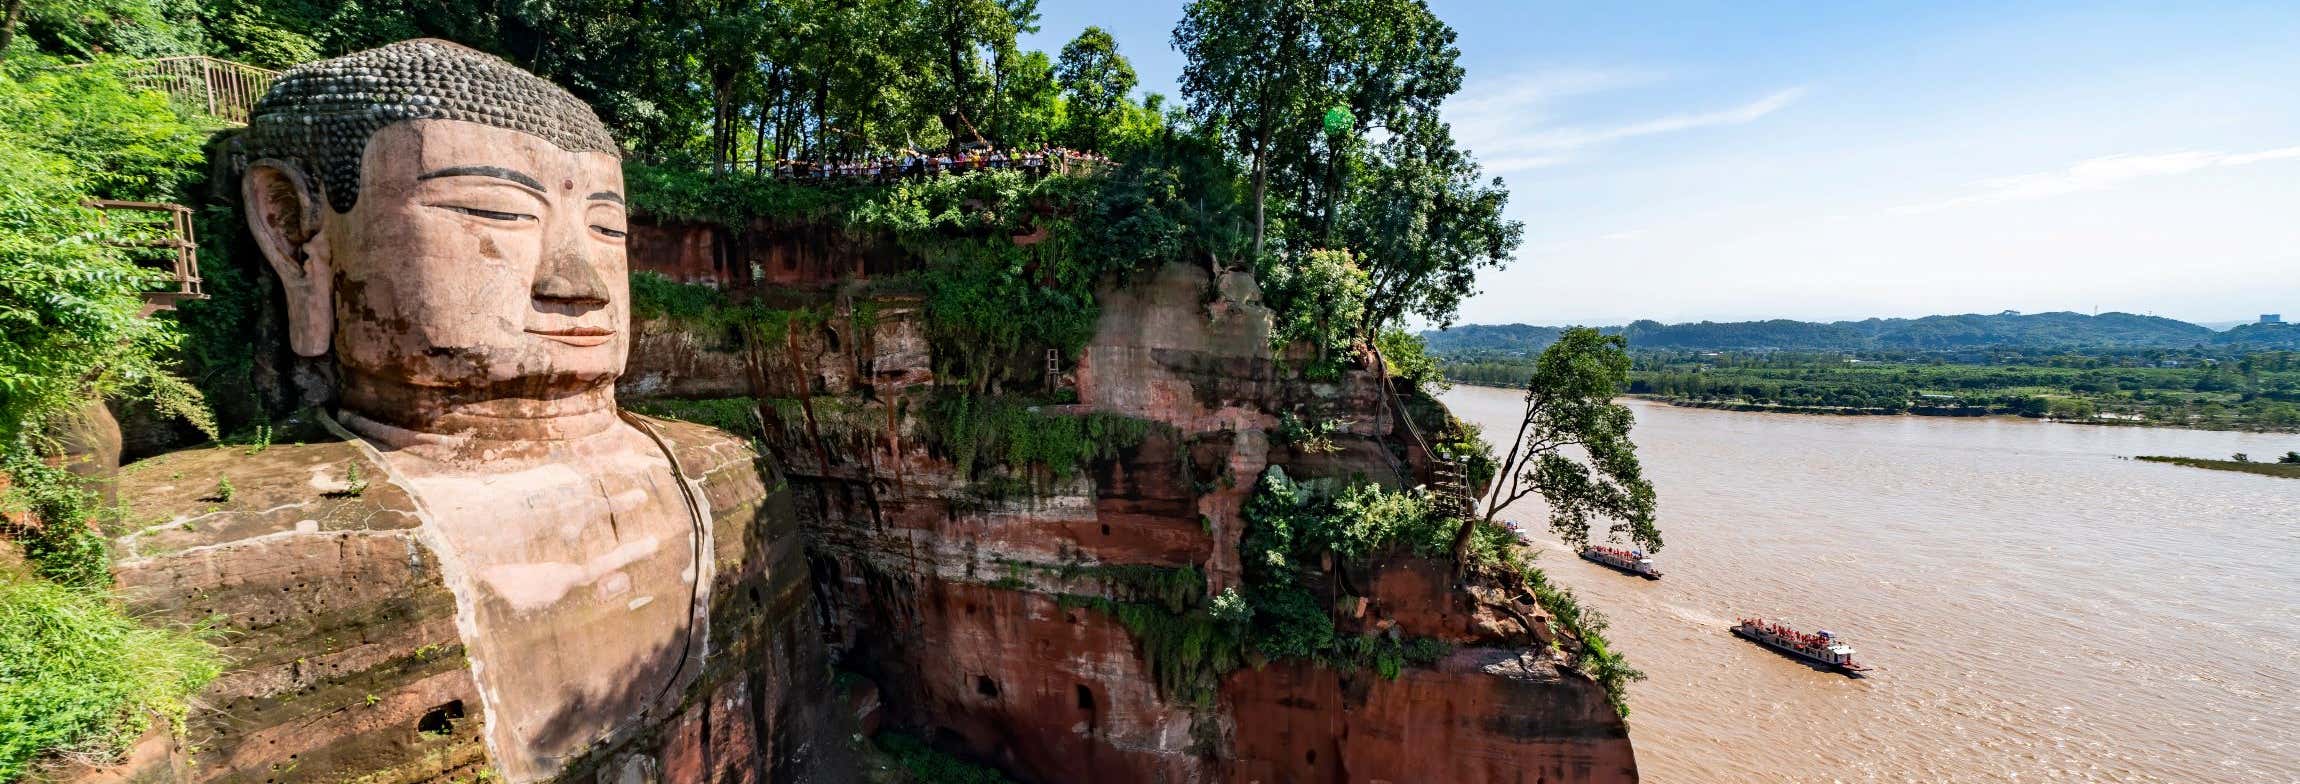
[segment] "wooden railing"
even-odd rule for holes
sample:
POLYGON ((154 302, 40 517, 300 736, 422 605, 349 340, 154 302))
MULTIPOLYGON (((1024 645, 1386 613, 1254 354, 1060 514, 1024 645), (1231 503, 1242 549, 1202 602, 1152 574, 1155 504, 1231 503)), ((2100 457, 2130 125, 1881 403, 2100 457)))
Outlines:
POLYGON ((206 298, 198 268, 192 213, 188 207, 179 204, 105 200, 93 200, 84 204, 98 210, 104 224, 118 227, 118 238, 110 244, 131 249, 132 260, 140 266, 156 269, 168 275, 161 287, 145 293, 145 314, 173 309, 179 301, 206 298))
POLYGON ((235 124, 246 125, 254 105, 277 76, 278 72, 230 61, 201 56, 189 56, 116 62, 110 65, 132 84, 165 92, 186 110, 235 124))

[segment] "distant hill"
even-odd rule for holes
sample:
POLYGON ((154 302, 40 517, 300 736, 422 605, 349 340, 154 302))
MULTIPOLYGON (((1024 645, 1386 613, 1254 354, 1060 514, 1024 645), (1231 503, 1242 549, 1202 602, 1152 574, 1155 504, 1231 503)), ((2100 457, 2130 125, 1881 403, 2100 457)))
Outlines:
POLYGON ((2265 324, 2261 323, 2251 323, 2234 327, 2213 337, 2216 344, 2230 345, 2241 344, 2247 348, 2300 350, 2300 324, 2288 323, 2265 324))
MULTIPOLYGON (((1945 350, 1993 347, 2146 349, 2242 344, 2264 348, 2300 346, 2300 330, 2291 325, 2250 325, 2223 332, 2173 319, 2124 313, 2085 314, 2069 312, 2026 314, 2007 312, 1992 315, 1968 314, 1821 323, 1786 320, 1665 324, 1645 319, 1620 327, 1601 328, 1611 334, 1626 334, 1632 348, 1695 350, 1791 350, 1806 351, 1945 350)), ((1458 355, 1474 353, 1531 354, 1554 342, 1562 327, 1513 325, 1462 325, 1449 330, 1422 333, 1433 353, 1458 355)))

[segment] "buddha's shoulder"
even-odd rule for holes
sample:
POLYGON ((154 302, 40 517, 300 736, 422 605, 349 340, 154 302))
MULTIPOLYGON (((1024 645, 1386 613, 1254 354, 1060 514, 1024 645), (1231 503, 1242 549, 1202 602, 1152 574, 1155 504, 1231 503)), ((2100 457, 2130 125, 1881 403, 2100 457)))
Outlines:
POLYGON ((702 483, 717 506, 727 502, 754 501, 770 494, 780 483, 771 462, 762 458, 752 442, 726 431, 697 423, 633 414, 645 423, 668 447, 685 479, 702 483))
POLYGON ((166 453, 123 466, 119 475, 120 519, 114 523, 116 557, 127 562, 200 550, 299 537, 344 538, 355 535, 408 534, 421 525, 416 503, 406 489, 388 480, 386 471, 357 444, 320 432, 290 440, 270 443, 207 446, 166 453))

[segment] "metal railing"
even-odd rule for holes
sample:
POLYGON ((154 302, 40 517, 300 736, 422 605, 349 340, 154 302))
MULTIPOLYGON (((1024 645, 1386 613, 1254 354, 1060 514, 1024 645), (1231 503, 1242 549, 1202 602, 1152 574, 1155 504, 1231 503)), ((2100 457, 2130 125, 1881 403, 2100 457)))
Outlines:
POLYGON ((247 123, 254 105, 280 73, 240 63, 203 56, 187 56, 115 62, 108 64, 131 84, 164 92, 186 110, 242 126, 247 123))
POLYGON ((997 160, 978 158, 915 158, 907 162, 897 159, 868 159, 851 162, 822 164, 803 161, 776 160, 764 162, 749 158, 736 159, 719 171, 726 173, 761 174, 783 181, 826 184, 868 182, 884 183, 910 179, 993 170, 1016 170, 1034 178, 1046 175, 1098 176, 1109 173, 1116 165, 1106 158, 1075 155, 1047 155, 997 160))

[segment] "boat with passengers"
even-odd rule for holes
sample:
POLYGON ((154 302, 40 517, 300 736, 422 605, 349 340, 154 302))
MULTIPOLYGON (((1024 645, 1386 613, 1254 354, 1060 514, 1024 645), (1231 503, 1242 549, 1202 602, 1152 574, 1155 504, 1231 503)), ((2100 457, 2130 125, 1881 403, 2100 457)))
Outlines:
POLYGON ((1868 666, 1854 661, 1854 651, 1828 630, 1819 630, 1815 633, 1807 634, 1780 622, 1759 618, 1742 618, 1731 630, 1736 635, 1803 659, 1856 675, 1871 671, 1868 666))
POLYGON ((1654 564, 1652 558, 1641 549, 1625 549, 1599 545, 1588 545, 1579 552, 1584 559, 1657 581, 1663 575, 1654 564))

